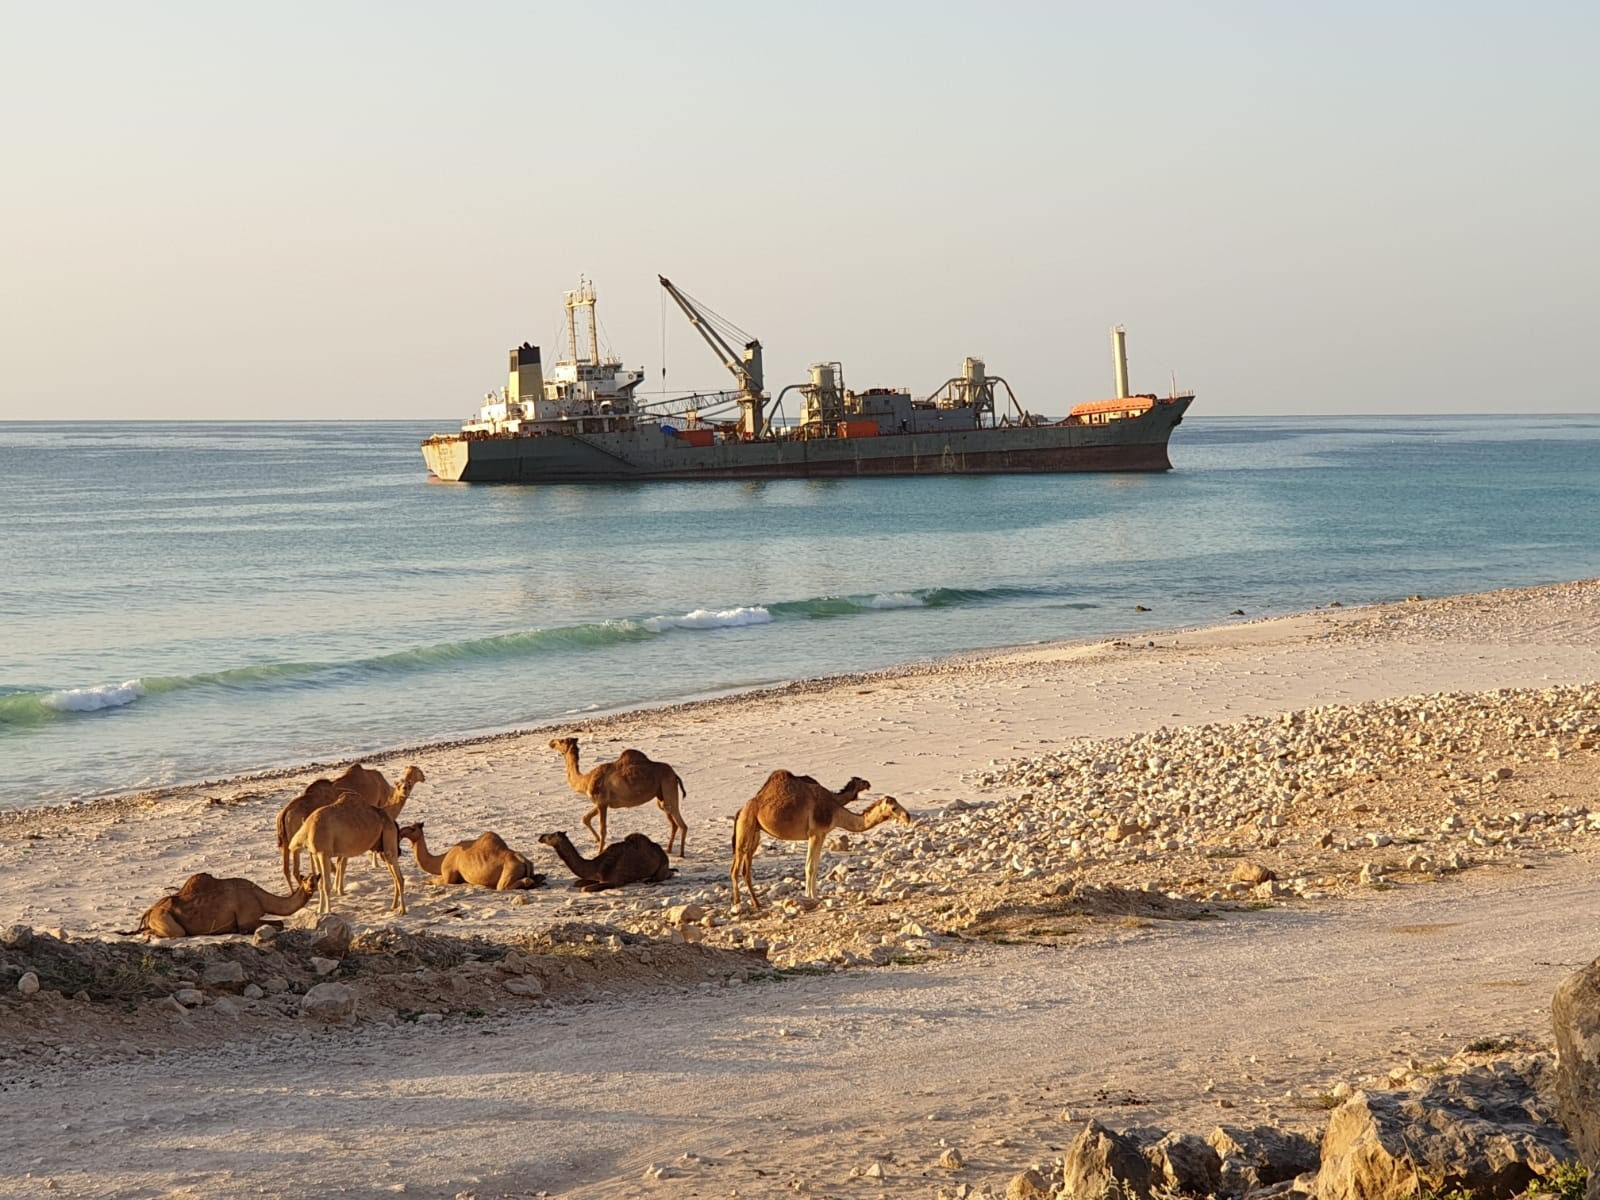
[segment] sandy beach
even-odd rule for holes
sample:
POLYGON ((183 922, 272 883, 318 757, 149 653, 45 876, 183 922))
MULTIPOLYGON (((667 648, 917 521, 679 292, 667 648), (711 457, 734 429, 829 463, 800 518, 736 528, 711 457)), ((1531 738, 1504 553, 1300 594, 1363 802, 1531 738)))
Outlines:
MULTIPOLYGON (((0 1165, 0 1196, 937 1196, 940 1187, 1003 1190, 1014 1172, 1057 1155, 1086 1119, 1205 1132, 1221 1122, 1320 1130, 1332 1087, 1401 1079, 1481 1042, 1548 1041, 1548 1001, 1560 977, 1595 957, 1600 898, 1591 885, 1600 838, 1600 581, 1294 615, 1089 644, 1029 647, 388 754, 368 761, 394 780, 411 763, 426 773, 405 807, 437 847, 493 828, 550 876, 525 894, 431 887, 407 855, 407 916, 390 917, 388 876, 358 861, 336 910, 357 929, 356 947, 331 973, 359 996, 355 1023, 329 1026, 299 1014, 300 993, 318 980, 292 933, 315 925, 314 906, 289 919, 281 950, 240 937, 154 944, 160 987, 112 1000, 60 984, 21 996, 15 973, 43 952, 12 932, 0 1009, 0 1079, 16 1149, 0 1165), (558 829, 592 849, 551 737, 577 736, 586 768, 633 746, 673 765, 686 783, 687 852, 666 884, 585 896, 537 836, 558 829), (803 844, 766 842, 753 867, 766 909, 730 911, 727 868, 733 815, 777 767, 897 797, 916 821, 847 836, 824 856, 816 906, 802 897, 803 844), (170 997, 235 946, 258 996, 197 985, 198 1003, 170 997), (956 1174, 936 1165, 952 1144, 969 1164, 956 1174), (1236 879, 1245 863, 1271 878, 1236 879)), ((0 925, 29 927, 40 941, 145 948, 115 933, 192 872, 244 876, 283 892, 273 816, 309 782, 348 764, 318 761, 296 769, 0 816, 0 925)), ((613 838, 638 830, 665 844, 667 820, 650 804, 611 815, 613 838)))

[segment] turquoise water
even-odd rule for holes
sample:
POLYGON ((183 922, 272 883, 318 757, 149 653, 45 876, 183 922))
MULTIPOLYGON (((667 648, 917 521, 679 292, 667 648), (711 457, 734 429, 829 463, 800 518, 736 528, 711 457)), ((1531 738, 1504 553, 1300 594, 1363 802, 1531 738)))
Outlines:
POLYGON ((1337 599, 1347 604, 1600 576, 1600 417, 1190 418, 1173 435, 1171 474, 470 488, 427 481, 417 442, 448 423, 0 424, 7 473, 0 479, 0 807, 61 800, 545 722, 571 715, 1010 644, 1111 635, 1301 610, 1337 599))

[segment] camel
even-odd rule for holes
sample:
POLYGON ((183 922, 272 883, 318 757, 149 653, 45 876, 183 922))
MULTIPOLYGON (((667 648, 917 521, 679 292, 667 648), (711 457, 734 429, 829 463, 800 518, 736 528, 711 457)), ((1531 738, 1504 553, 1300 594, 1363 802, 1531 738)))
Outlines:
POLYGON ((654 799, 669 820, 668 853, 672 850, 674 840, 678 839, 680 857, 686 853, 686 824, 679 813, 679 798, 687 792, 676 771, 668 764, 651 760, 640 751, 627 749, 615 761, 597 766, 586 773, 580 771, 577 738, 553 739, 548 746, 559 752, 564 760, 568 787, 591 800, 592 808, 582 818, 583 823, 596 838, 598 851, 606 849, 607 809, 636 807, 654 799), (598 834, 590 819, 599 814, 598 834))
POLYGON ((573 887, 586 892, 604 890, 638 882, 662 882, 674 873, 666 851, 644 834, 635 832, 601 851, 592 859, 586 859, 577 851, 564 831, 542 834, 538 841, 552 848, 576 877, 573 887))
POLYGON ((344 862, 350 857, 371 851, 380 855, 395 882, 391 910, 405 915, 404 886, 398 863, 398 828, 393 816, 393 808, 374 808, 354 794, 342 795, 333 803, 314 810, 291 839, 290 850, 296 853, 303 850, 310 851, 314 870, 321 876, 319 892, 319 913, 331 912, 331 897, 336 882, 339 895, 343 894, 344 862))
POLYGON ((754 909, 761 909, 752 878, 752 863, 763 832, 781 840, 808 840, 805 896, 815 900, 816 875, 825 839, 832 829, 861 832, 893 819, 910 826, 912 818, 893 796, 883 796, 860 814, 845 807, 871 785, 855 776, 837 793, 829 791, 812 778, 781 770, 773 772, 753 798, 745 803, 736 817, 731 872, 733 907, 739 907, 739 882, 744 879, 754 909))
POLYGON ((498 890, 529 889, 541 886, 546 876, 535 872, 526 856, 510 849, 500 836, 492 831, 483 833, 475 840, 458 842, 441 856, 432 854, 425 843, 422 822, 414 822, 398 830, 399 839, 412 841, 417 864, 431 876, 429 882, 436 885, 467 884, 498 890))
POLYGON ((289 916, 306 906, 318 885, 318 875, 300 879, 288 896, 276 896, 244 878, 217 878, 204 872, 190 876, 176 892, 163 897, 141 915, 137 929, 118 932, 124 936, 146 935, 160 939, 233 933, 251 933, 264 924, 282 928, 282 922, 263 919, 268 916, 289 916))
MULTIPOLYGON (((426 780, 422 772, 417 766, 408 767, 399 784, 391 788, 381 773, 357 763, 349 768, 335 780, 320 778, 314 781, 297 797, 284 806, 276 818, 277 845, 281 852, 284 877, 292 889, 299 874, 299 855, 290 850, 290 841, 312 811, 333 802, 343 795, 357 795, 374 807, 389 807, 396 818, 415 784, 426 780)), ((342 879, 338 887, 342 895, 342 879)))

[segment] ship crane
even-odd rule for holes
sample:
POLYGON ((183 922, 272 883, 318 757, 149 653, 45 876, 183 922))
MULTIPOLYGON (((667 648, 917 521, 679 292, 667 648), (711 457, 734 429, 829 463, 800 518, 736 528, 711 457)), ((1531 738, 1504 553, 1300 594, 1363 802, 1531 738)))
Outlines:
POLYGON ((717 325, 725 326, 737 336, 745 336, 727 322, 702 309, 665 277, 658 275, 660 284, 679 306, 692 325, 736 379, 738 386, 738 400, 741 410, 740 429, 745 436, 753 438, 765 435, 765 401, 761 343, 753 338, 746 340, 742 355, 737 353, 718 329, 717 325))

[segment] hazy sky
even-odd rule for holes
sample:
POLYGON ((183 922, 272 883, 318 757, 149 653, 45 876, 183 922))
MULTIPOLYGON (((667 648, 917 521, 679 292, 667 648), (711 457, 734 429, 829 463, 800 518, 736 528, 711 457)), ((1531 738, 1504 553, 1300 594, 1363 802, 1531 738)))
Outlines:
POLYGON ((1590 3, 809 3, 89 3, 0 1, 0 418, 432 418, 451 429, 504 379, 505 350, 527 338, 557 357, 563 292, 583 273, 595 280, 607 344, 660 387, 664 337, 668 388, 722 388, 729 379, 655 283, 660 272, 763 341, 772 392, 820 360, 842 360, 847 384, 932 390, 976 353, 1034 410, 1059 417, 1073 403, 1112 394, 1107 327, 1126 325, 1134 390, 1196 389, 1198 414, 1600 411, 1592 351, 1600 318, 1600 7, 1590 3))

